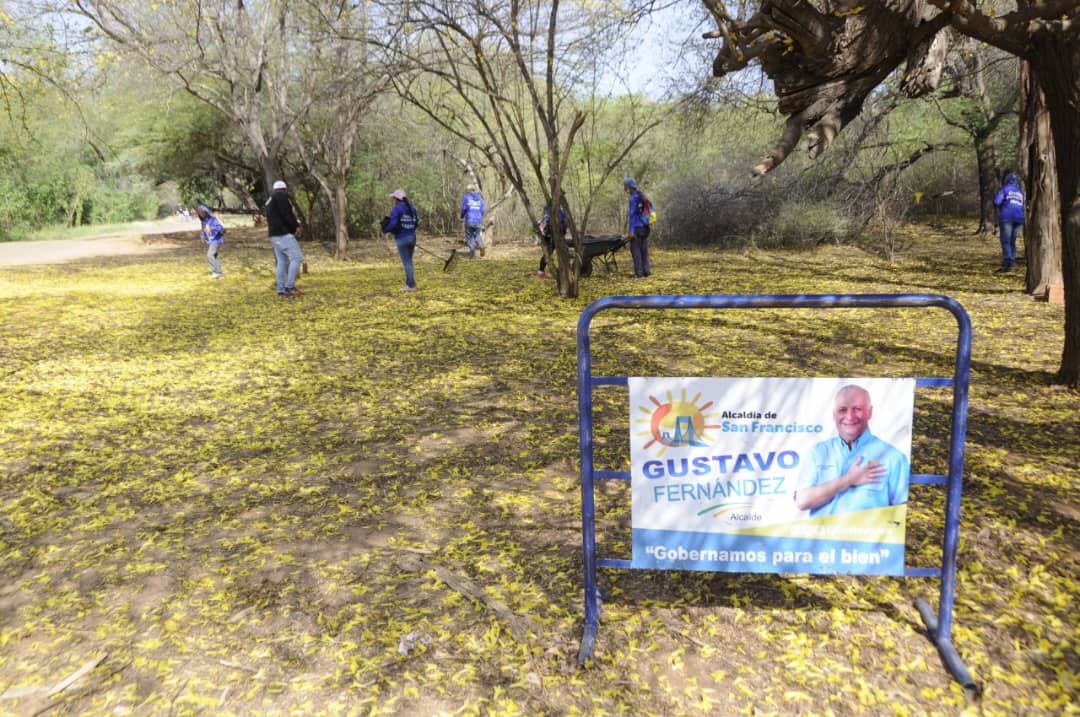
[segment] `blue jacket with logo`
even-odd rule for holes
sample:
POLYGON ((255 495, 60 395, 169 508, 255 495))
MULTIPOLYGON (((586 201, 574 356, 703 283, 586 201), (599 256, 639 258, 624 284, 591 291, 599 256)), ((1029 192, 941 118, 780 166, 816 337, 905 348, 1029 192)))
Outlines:
POLYGON ((406 200, 396 202, 389 216, 389 221, 384 229, 386 233, 394 234, 396 239, 414 239, 418 225, 418 214, 414 206, 406 200))
POLYGON ((638 228, 643 227, 648 225, 647 218, 644 213, 644 195, 638 188, 630 193, 629 204, 629 216, 628 231, 632 234, 638 228))
POLYGON ((1019 184, 1018 180, 1014 174, 1008 173, 1005 178, 1003 187, 998 192, 993 201, 994 205, 999 208, 999 222, 1024 223, 1024 193, 1019 184))
MULTIPOLYGON (((543 234, 547 239, 552 237, 551 215, 549 206, 546 203, 543 207, 543 218, 541 224, 541 229, 543 234)), ((558 212, 558 230, 561 235, 565 235, 567 231, 566 226, 566 216, 564 208, 560 206, 558 212)))
POLYGON ((215 217, 210 214, 209 208, 204 205, 197 207, 206 213, 206 217, 201 219, 201 238, 203 242, 207 244, 222 244, 224 241, 224 228, 220 221, 215 217))
POLYGON ((482 195, 477 192, 467 192, 463 198, 460 216, 465 219, 465 224, 476 226, 481 226, 486 207, 482 195))

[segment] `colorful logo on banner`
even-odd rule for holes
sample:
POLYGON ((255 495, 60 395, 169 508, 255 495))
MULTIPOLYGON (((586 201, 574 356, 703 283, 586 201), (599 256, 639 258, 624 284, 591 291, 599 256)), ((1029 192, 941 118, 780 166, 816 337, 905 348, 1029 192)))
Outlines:
POLYGON ((743 572, 777 572, 903 574, 914 387, 914 379, 802 379, 630 378, 633 567, 743 572))
POLYGON ((664 401, 653 395, 649 395, 647 404, 638 406, 639 411, 646 416, 635 421, 640 431, 639 435, 646 439, 645 450, 655 450, 657 456, 662 456, 668 448, 699 447, 708 446, 711 441, 708 431, 720 428, 718 424, 708 422, 720 414, 706 413, 713 404, 710 400, 700 404, 701 397, 700 393, 687 401, 685 389, 678 400, 674 399, 670 392, 664 401))

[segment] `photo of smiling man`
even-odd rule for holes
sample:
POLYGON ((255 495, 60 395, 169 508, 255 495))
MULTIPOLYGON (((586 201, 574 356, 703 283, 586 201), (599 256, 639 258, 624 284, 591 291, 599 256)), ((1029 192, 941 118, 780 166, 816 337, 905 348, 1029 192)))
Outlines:
POLYGON ((903 504, 907 502, 910 474, 909 460, 900 450, 873 435, 868 426, 874 410, 869 392, 861 386, 849 384, 837 391, 832 408, 838 436, 816 444, 804 465, 794 500, 799 510, 808 510, 811 518, 903 504))

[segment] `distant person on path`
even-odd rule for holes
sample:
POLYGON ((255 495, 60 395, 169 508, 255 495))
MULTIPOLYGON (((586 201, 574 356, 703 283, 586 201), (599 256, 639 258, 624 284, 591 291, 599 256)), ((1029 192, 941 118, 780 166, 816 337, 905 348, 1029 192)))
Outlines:
MULTIPOLYGON (((549 256, 554 253, 553 227, 549 205, 545 204, 543 208, 543 216, 540 227, 541 231, 542 253, 538 270, 535 276, 542 279, 548 278, 549 274, 545 271, 549 256)), ((564 209, 560 205, 558 213, 558 231, 561 238, 565 238, 566 228, 566 217, 564 209)))
POLYGON ((404 190, 399 188, 389 195, 395 200, 395 204, 389 216, 383 219, 382 226, 382 232, 394 235, 399 255, 405 271, 405 286, 400 290, 412 292, 417 290, 413 264, 413 256, 416 245, 416 231, 419 223, 417 210, 409 201, 404 190))
POLYGON ((279 296, 286 297, 301 295, 301 291, 294 286, 303 260, 303 256, 297 240, 299 225, 289 198, 286 183, 278 179, 273 185, 273 190, 265 205, 265 212, 269 238, 275 252, 277 291, 279 296))
POLYGON ((1016 265, 1016 243, 1018 234, 1024 223, 1024 213, 1025 196, 1017 178, 1011 170, 1006 170, 1004 174, 1003 185, 994 198, 993 203, 999 210, 999 228, 1002 253, 1002 264, 996 273, 1003 273, 1011 271, 1016 265))
POLYGON ((485 202, 476 185, 470 184, 467 188, 467 192, 463 197, 460 215, 464 221, 465 229, 465 236, 470 258, 474 258, 477 250, 482 258, 485 253, 485 249, 482 238, 482 225, 484 214, 486 210, 485 202))
POLYGON ((650 205, 648 200, 642 192, 634 178, 625 178, 624 183, 624 189, 629 195, 629 209, 628 232, 626 237, 629 241, 633 261, 635 278, 644 278, 651 275, 651 266, 648 242, 651 230, 649 222, 650 216, 650 205))
POLYGON ((196 210, 198 217, 201 222, 201 229, 200 236, 203 243, 207 245, 207 260, 210 267, 212 279, 220 279, 224 277, 219 253, 224 240, 224 228, 220 221, 212 215, 208 207, 200 204, 196 210))
POLYGON ((907 503, 911 467, 906 456, 898 449, 873 435, 868 425, 873 413, 870 394, 865 388, 852 384, 839 389, 834 399, 833 418, 837 428, 837 437, 817 443, 805 464, 794 500, 800 510, 809 510, 812 518, 907 503))

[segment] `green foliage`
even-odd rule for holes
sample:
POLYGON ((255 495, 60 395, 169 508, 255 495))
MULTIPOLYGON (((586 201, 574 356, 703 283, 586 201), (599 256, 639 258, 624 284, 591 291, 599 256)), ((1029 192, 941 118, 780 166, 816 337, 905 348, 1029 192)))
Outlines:
POLYGON ((349 194, 349 221, 350 231, 357 230, 363 234, 370 233, 374 227, 377 231, 381 217, 388 213, 383 191, 384 186, 373 169, 369 164, 354 165, 350 175, 349 194))
POLYGON ((387 122, 383 113, 377 111, 364 121, 349 184, 350 232, 355 236, 377 236, 380 218, 389 213, 392 203, 388 195, 398 187, 404 188, 419 210, 424 231, 438 233, 457 232, 460 223, 459 214, 461 198, 468 180, 461 167, 452 157, 468 157, 468 150, 441 134, 410 105, 398 105, 384 98, 380 100, 382 112, 394 114, 394 122, 387 122))
MULTIPOLYGON (((52 95, 43 95, 21 124, 0 124, 0 238, 21 239, 32 231, 51 224, 74 226, 104 222, 122 222, 153 217, 157 215, 159 200, 151 181, 117 135, 101 137, 86 126, 91 115, 77 112, 68 100, 52 95)), ((107 105, 101 104, 95 108, 106 115, 107 105)))
POLYGON ((231 176, 253 192, 256 180, 253 168, 255 162, 235 127, 218 111, 182 92, 171 91, 150 84, 142 95, 134 97, 128 92, 118 99, 125 104, 120 114, 128 120, 116 139, 119 153, 131 165, 134 172, 156 184, 176 182, 180 202, 186 205, 212 201, 223 194, 226 176, 231 176))
POLYGON ((87 224, 110 223, 118 223, 135 220, 149 219, 157 216, 159 205, 157 196, 146 181, 139 182, 120 182, 104 184, 91 193, 82 203, 82 223, 87 224))
POLYGON ((102 193, 95 184, 92 170, 84 165, 73 163, 65 156, 43 150, 31 141, 23 140, 11 147, 0 165, 0 222, 7 239, 20 238, 26 231, 53 223, 75 225, 91 219, 87 210, 102 193))
MULTIPOLYGON (((767 178, 751 180, 748 173, 781 133, 783 120, 770 111, 774 98, 764 94, 694 110, 683 104, 653 102, 642 108, 625 96, 592 106, 571 156, 565 191, 577 218, 600 181, 605 158, 616 150, 633 113, 665 117, 595 194, 586 231, 595 234, 624 231, 627 213, 621 178, 634 175, 660 211, 654 240, 740 245, 752 242, 768 245, 847 240, 854 210, 872 212, 859 190, 884 167, 896 164, 927 143, 957 142, 958 149, 928 155, 900 175, 899 195, 913 198, 919 191, 929 212, 970 207, 978 185, 973 158, 961 131, 949 127, 939 112, 926 102, 901 103, 881 124, 874 120, 888 105, 886 95, 872 95, 864 112, 821 158, 811 163, 800 148, 767 178)), ((82 117, 62 101, 47 96, 27 118, 26 131, 9 125, 0 138, 0 236, 10 238, 46 224, 133 219, 153 214, 152 206, 217 200, 233 191, 259 196, 263 190, 248 143, 221 113, 158 80, 142 66, 106 65, 104 86, 83 98, 82 117)), ((450 137, 415 107, 384 95, 362 126, 348 185, 348 224, 352 237, 376 236, 379 218, 388 212, 390 190, 404 186, 419 206, 426 231, 457 233, 460 196, 468 179, 457 159, 464 158, 480 168, 490 202, 504 185, 476 151, 450 137)), ((331 237, 330 211, 322 192, 306 174, 295 152, 284 150, 282 160, 317 238, 331 237)), ((531 229, 518 200, 505 204, 496 229, 503 237, 524 237, 531 229)), ((952 117, 969 117, 976 109, 964 98, 941 102, 942 112, 952 117)), ((526 177, 529 199, 539 202, 543 193, 526 177)), ((990 90, 1000 95, 1009 85, 998 81, 990 90)), ((1004 135, 1015 131, 1007 122, 997 129, 1004 135)))
MULTIPOLYGON (((924 100, 909 100, 900 102, 888 115, 888 121, 878 126, 865 141, 870 147, 853 158, 850 152, 865 124, 874 121, 874 107, 868 110, 847 130, 841 133, 835 146, 822 159, 824 168, 838 175, 845 175, 855 182, 874 176, 879 169, 902 161, 916 151, 930 144, 943 147, 938 151, 926 154, 915 164, 905 169, 896 181, 910 198, 917 192, 931 202, 913 209, 926 209, 934 213, 978 213, 978 171, 971 137, 947 121, 940 108, 947 110, 953 99, 935 103, 924 100)), ((1003 151, 1008 144, 1007 140, 1000 145, 1003 151)))

